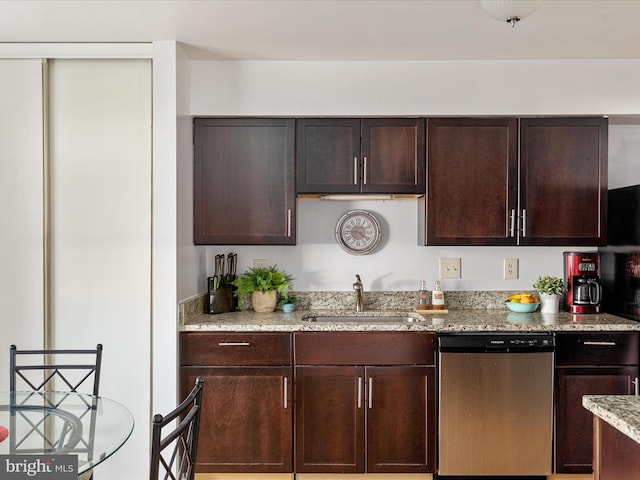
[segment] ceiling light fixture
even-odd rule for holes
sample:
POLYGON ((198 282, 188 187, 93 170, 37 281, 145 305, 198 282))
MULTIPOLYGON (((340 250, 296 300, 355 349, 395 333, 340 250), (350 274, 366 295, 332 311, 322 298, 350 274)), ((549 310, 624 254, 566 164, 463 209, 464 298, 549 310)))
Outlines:
POLYGON ((478 0, 482 8, 492 17, 501 21, 505 21, 514 27, 517 22, 530 15, 542 4, 543 0, 478 0))

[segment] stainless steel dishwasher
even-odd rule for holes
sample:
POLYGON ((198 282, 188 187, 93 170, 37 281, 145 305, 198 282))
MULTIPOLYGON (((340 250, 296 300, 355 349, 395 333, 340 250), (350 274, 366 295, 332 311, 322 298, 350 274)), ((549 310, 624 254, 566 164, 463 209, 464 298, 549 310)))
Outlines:
POLYGON ((543 476, 551 474, 552 465, 554 334, 534 333, 500 333, 460 334, 439 336, 439 389, 438 402, 439 420, 438 457, 438 478, 449 476, 543 476))

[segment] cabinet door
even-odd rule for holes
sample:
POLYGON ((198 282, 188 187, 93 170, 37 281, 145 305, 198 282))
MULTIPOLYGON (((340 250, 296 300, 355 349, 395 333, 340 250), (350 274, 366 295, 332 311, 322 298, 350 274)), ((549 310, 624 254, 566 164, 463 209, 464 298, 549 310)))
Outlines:
POLYGON ((607 120, 602 118, 532 118, 521 120, 521 161, 520 206, 522 218, 520 245, 606 245, 607 205, 607 161, 608 149, 607 120))
POLYGON ((297 164, 297 193, 354 193, 360 191, 360 119, 326 119, 299 119, 296 124, 297 146, 296 160, 297 164))
POLYGON ((209 367, 182 367, 181 388, 183 395, 190 389, 199 374, 205 378, 196 472, 220 472, 235 473, 239 472, 282 473, 292 472, 292 424, 291 367, 231 367, 227 368, 209 367))
POLYGON ((427 159, 428 181, 427 196, 421 203, 419 222, 420 243, 428 245, 512 245, 516 244, 515 219, 517 204, 517 124, 515 119, 476 119, 470 118, 446 119, 428 119, 427 134, 428 152, 427 159))
POLYGON ((294 119, 226 119, 198 118, 194 121, 194 244, 282 245, 294 245, 296 236, 295 227, 294 119))
POLYGON ((366 367, 367 392, 367 473, 421 473, 434 471, 435 437, 435 378, 434 367, 409 366, 385 367, 366 367))
POLYGON ((582 395, 607 395, 612 394, 629 395, 634 391, 632 383, 638 376, 638 366, 630 367, 572 368, 556 368, 556 393, 555 472, 571 474, 590 474, 592 470, 593 446, 593 415, 582 407, 582 395))
POLYGON ((424 119, 398 118, 387 119, 362 119, 361 127, 362 193, 424 194, 426 181, 425 174, 425 128, 424 119))
POLYGON ((325 473, 364 473, 364 414, 365 410, 364 387, 364 367, 346 366, 328 366, 308 367, 296 367, 296 439, 295 443, 296 473, 320 472, 325 473))

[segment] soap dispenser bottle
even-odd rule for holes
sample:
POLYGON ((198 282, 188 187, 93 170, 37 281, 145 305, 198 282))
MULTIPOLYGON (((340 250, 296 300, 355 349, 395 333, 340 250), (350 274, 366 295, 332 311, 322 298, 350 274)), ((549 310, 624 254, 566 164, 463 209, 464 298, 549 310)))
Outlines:
POLYGON ((431 302, 433 310, 444 310, 445 308, 444 294, 440 287, 440 281, 435 281, 435 287, 432 293, 432 302, 431 302))

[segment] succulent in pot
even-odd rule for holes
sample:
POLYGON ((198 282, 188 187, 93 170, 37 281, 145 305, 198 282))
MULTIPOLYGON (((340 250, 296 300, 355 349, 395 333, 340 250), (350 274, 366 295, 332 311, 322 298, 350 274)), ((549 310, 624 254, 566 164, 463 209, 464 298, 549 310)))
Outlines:
POLYGON ((273 312, 277 304, 278 294, 282 297, 287 296, 293 279, 290 275, 280 270, 274 265, 267 267, 262 267, 250 268, 233 281, 233 285, 237 287, 236 294, 241 302, 246 297, 251 296, 252 305, 255 311, 260 313, 273 312))
POLYGON ((295 304, 302 299, 298 296, 291 296, 287 294, 281 297, 278 303, 282 308, 283 312, 293 312, 295 309, 295 304))
POLYGON ((539 292, 541 301, 541 313, 556 313, 559 309, 559 300, 564 291, 564 283, 561 278, 545 275, 547 276, 539 276, 533 286, 533 288, 539 292))
POLYGON ((564 290, 564 283, 562 279, 557 277, 547 276, 539 276, 536 281, 533 285, 533 288, 540 293, 549 294, 561 295, 564 290))

